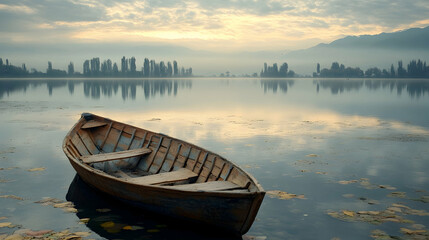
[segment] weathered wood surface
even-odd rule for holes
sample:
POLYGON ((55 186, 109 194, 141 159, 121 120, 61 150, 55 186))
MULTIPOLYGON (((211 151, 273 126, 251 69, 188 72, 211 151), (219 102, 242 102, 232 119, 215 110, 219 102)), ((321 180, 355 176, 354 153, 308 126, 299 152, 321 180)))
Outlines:
POLYGON ((147 148, 138 148, 140 149, 135 149, 131 150, 116 152, 99 154, 82 156, 79 158, 85 163, 92 163, 109 161, 123 159, 132 157, 141 156, 152 152, 152 150, 147 148))
POLYGON ((99 127, 107 125, 108 124, 104 122, 94 121, 96 120, 91 120, 87 122, 80 128, 84 129, 88 129, 92 128, 99 127))
POLYGON ((191 180, 198 177, 198 175, 190 170, 188 169, 182 168, 178 170, 170 172, 161 173, 147 176, 132 178, 127 179, 129 183, 130 182, 140 184, 150 185, 159 184, 164 184, 178 182, 187 180, 191 180))
POLYGON ((131 176, 126 173, 120 170, 118 170, 116 171, 112 174, 120 178, 128 178, 131 176))
POLYGON ((178 189, 178 190, 197 191, 221 191, 238 189, 242 188, 238 185, 228 181, 212 181, 210 182, 199 183, 189 184, 177 185, 173 186, 169 186, 169 188, 178 189))
POLYGON ((63 143, 63 148, 72 165, 84 181, 102 191, 117 197, 132 201, 142 207, 152 211, 156 211, 167 216, 175 216, 217 226, 241 234, 248 231, 255 218, 265 193, 255 179, 231 162, 212 152, 181 140, 90 114, 83 114, 79 121, 66 137, 63 143))

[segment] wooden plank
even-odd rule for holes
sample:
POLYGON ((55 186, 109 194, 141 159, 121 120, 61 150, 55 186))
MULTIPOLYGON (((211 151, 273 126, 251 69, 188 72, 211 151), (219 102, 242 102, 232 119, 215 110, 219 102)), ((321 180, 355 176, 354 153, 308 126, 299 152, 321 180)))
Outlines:
POLYGON ((208 166, 210 167, 204 166, 200 170, 199 176, 196 182, 197 183, 207 182, 213 168, 215 164, 215 162, 216 156, 212 154, 209 154, 206 161, 206 165, 210 165, 208 166), (211 164, 208 163, 211 162, 211 164))
POLYGON ((118 144, 122 135, 123 131, 125 126, 122 126, 119 132, 119 134, 113 149, 112 152, 115 152, 118 144))
POLYGON ((219 174, 217 175, 216 180, 219 180, 224 169, 226 165, 225 161, 223 161, 222 166, 220 168, 219 174))
POLYGON ((79 151, 80 155, 91 155, 91 153, 87 150, 85 146, 77 134, 75 134, 71 139, 71 140, 78 151, 79 151))
MULTIPOLYGON (((166 139, 169 140, 166 150, 166 151, 162 159, 161 163, 156 163, 154 164, 158 164, 158 168, 156 171, 156 173, 159 173, 167 157, 168 153, 169 152, 172 141, 171 139, 166 139)), ((152 164, 152 168, 153 167, 156 165, 152 164)))
POLYGON ((120 178, 129 178, 130 176, 126 173, 121 170, 118 170, 116 171, 112 174, 120 178))
POLYGON ((100 122, 95 120, 91 120, 87 122, 80 128, 83 129, 87 129, 99 127, 107 125, 108 124, 104 122, 100 122))
MULTIPOLYGON (((206 153, 201 164, 201 166, 198 172, 198 175, 200 175, 204 167, 204 165, 206 161, 208 156, 208 152, 206 152, 206 153)), ((194 169, 195 167, 195 166, 198 164, 195 164, 194 169)))
MULTIPOLYGON (((151 135, 148 142, 146 146, 146 148, 149 148, 150 145, 153 137, 155 135, 151 135)), ((145 136, 143 139, 143 143, 146 137, 147 132, 146 131, 145 136)))
POLYGON ((68 144, 67 146, 67 150, 74 158, 78 158, 79 157, 79 153, 78 155, 72 147, 71 144, 68 144))
POLYGON ((100 151, 90 136, 86 131, 85 131, 80 130, 76 132, 76 133, 84 144, 87 149, 92 155, 100 153, 100 151))
POLYGON ((187 160, 187 159, 189 156, 192 148, 189 146, 183 145, 183 146, 180 150, 180 152, 173 166, 173 170, 176 170, 186 166, 185 165, 187 160))
MULTIPOLYGON (((132 143, 135 137, 136 129, 133 129, 133 132, 131 137, 130 140, 129 144, 128 144, 126 149, 124 150, 129 150, 132 143)), ((144 139, 141 140, 144 142, 144 139)))
POLYGON ((70 137, 69 140, 69 144, 68 144, 70 148, 70 150, 72 150, 75 154, 75 158, 78 158, 82 155, 78 150, 72 141, 70 137))
POLYGON ((164 184, 178 182, 187 180, 191 180, 197 178, 198 175, 190 170, 188 169, 182 168, 176 171, 162 173, 146 176, 139 177, 135 178, 132 178, 126 179, 130 182, 140 184, 149 185, 160 184, 164 184))
POLYGON ((88 147, 84 140, 83 140, 81 136, 77 131, 76 133, 82 143, 86 150, 87 151, 92 155, 95 153, 91 151, 88 147))
POLYGON ((104 139, 101 144, 100 147, 101 150, 103 150, 104 145, 107 139, 112 127, 113 123, 114 122, 111 122, 107 131, 106 132, 104 139))
POLYGON ((173 186, 169 186, 167 187, 180 190, 193 191, 221 191, 238 189, 243 188, 238 185, 228 181, 213 181, 209 182, 199 183, 189 184, 177 185, 173 186))
MULTIPOLYGON (((161 136, 159 140, 158 144, 155 151, 154 150, 154 154, 149 156, 147 160, 148 161, 148 165, 146 169, 143 170, 150 172, 149 171, 152 165, 155 160, 155 157, 158 155, 160 147, 164 138, 161 136)), ((151 172, 154 173, 156 172, 151 172)))
POLYGON ((213 159, 212 158, 212 163, 207 176, 205 180, 206 181, 207 181, 210 175, 211 173, 212 175, 213 168, 214 168, 217 157, 215 155, 213 159))
MULTIPOLYGON (((146 162, 147 161, 143 161, 142 163, 142 157, 139 157, 137 161, 136 162, 135 167, 141 169, 139 170, 143 170, 144 166, 146 162), (143 166, 140 166, 141 165, 143 166)), ((144 136, 142 138, 141 146, 143 146, 146 139, 147 135, 148 132, 145 132, 144 136)), ((146 146, 146 148, 149 148, 151 142, 154 135, 151 135, 146 146)), ((153 152, 152 153, 153 155, 153 152)))
POLYGON ((186 161, 185 159, 184 167, 189 168, 195 169, 194 168, 198 161, 198 159, 202 151, 203 150, 192 148, 191 149, 189 156, 188 154, 186 161), (193 165, 191 168, 191 164, 189 164, 190 161, 195 163, 193 165), (195 153, 196 152, 198 153, 195 153))
POLYGON ((224 181, 227 181, 228 177, 229 177, 233 168, 233 167, 232 163, 226 175, 225 176, 224 178, 223 176, 224 181))
POLYGON ((170 166, 169 166, 165 164, 164 164, 167 168, 168 169, 164 169, 168 172, 172 170, 176 161, 176 160, 178 157, 182 144, 180 142, 179 145, 178 145, 176 154, 174 156, 170 166))
POLYGON ((229 180, 230 181, 236 183, 237 185, 244 186, 249 185, 250 187, 250 182, 248 177, 241 172, 236 168, 233 168, 228 178, 229 180))
POLYGON ((138 149, 129 150, 125 151, 115 152, 100 154, 85 156, 80 157, 81 160, 85 163, 105 162, 106 161, 117 160, 122 159, 139 156, 147 154, 151 152, 152 152, 152 150, 145 148, 140 148, 138 149))

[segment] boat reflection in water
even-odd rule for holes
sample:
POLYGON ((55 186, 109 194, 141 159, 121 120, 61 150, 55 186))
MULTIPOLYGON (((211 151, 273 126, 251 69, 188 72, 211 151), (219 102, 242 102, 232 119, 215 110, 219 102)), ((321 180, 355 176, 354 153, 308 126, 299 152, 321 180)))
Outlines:
POLYGON ((78 218, 85 222, 88 228, 100 236, 107 239, 185 239, 190 240, 195 239, 205 239, 212 240, 217 239, 238 240, 242 237, 232 236, 204 226, 193 223, 189 223, 182 220, 167 219, 159 215, 131 207, 112 197, 96 190, 87 185, 77 174, 70 185, 66 196, 66 200, 72 202, 78 210, 76 214, 78 218))

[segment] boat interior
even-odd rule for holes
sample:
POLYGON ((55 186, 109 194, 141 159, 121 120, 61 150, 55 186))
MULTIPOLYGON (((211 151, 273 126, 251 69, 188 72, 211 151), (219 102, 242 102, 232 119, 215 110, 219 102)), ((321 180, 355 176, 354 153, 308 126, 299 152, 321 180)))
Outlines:
POLYGON ((133 184, 148 185, 153 185, 185 191, 217 191, 239 193, 260 192, 259 186, 243 171, 220 156, 216 154, 193 145, 171 137, 102 118, 93 117, 89 120, 81 119, 65 140, 65 149, 74 159, 122 180, 133 184))

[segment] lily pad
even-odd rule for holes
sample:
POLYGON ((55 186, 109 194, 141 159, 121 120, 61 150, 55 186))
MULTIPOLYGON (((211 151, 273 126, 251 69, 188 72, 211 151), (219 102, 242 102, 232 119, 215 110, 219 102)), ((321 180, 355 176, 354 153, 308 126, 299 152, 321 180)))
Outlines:
POLYGON ((38 167, 40 168, 33 168, 26 170, 30 172, 40 171, 43 171, 47 168, 43 167, 38 167))
POLYGON ((57 199, 48 197, 34 203, 39 203, 46 206, 49 205, 53 206, 55 208, 60 208, 66 212, 75 213, 79 212, 78 211, 75 207, 74 209, 74 204, 71 202, 66 201, 65 203, 64 201, 57 199))
POLYGON ((20 197, 13 195, 1 195, 0 198, 6 198, 18 200, 25 200, 21 197, 20 197))
POLYGON ((73 207, 70 207, 66 208, 62 208, 65 212, 72 213, 76 213, 79 211, 75 208, 73 207))
POLYGON ((71 202, 63 202, 61 203, 57 203, 53 205, 53 207, 58 208, 63 208, 74 207, 74 204, 71 202))
POLYGON ((271 191, 267 191, 268 196, 272 198, 276 198, 284 200, 287 200, 295 198, 300 199, 305 199, 305 197, 304 195, 300 195, 294 194, 289 193, 277 190, 273 190, 271 191))
POLYGON ((367 189, 376 189, 378 188, 390 190, 396 190, 396 188, 389 185, 380 185, 372 184, 368 178, 359 178, 361 179, 347 180, 341 180, 337 182, 340 184, 345 185, 354 183, 358 183, 363 187, 367 189))
POLYGON ((54 204, 62 203, 63 201, 59 199, 48 197, 44 197, 43 199, 35 202, 36 203, 38 203, 42 205, 56 205, 54 204))
POLYGON ((144 229, 143 227, 139 226, 132 226, 129 225, 125 226, 121 229, 134 231, 144 229))
POLYGON ((396 188, 389 185, 379 185, 379 188, 390 190, 396 190, 396 188))
POLYGON ((106 213, 106 212, 110 212, 112 210, 110 209, 105 208, 103 209, 96 209, 97 212, 106 213))
POLYGON ((406 193, 404 192, 392 192, 386 196, 390 197, 403 198, 407 198, 406 193))
POLYGON ((23 240, 24 238, 23 236, 16 234, 12 234, 14 235, 11 235, 5 238, 5 240, 23 240))
POLYGON ((111 228, 115 226, 115 223, 111 221, 107 221, 109 222, 105 222, 99 225, 102 227, 105 228, 111 228))
POLYGON ((345 221, 358 222, 365 222, 373 224, 381 224, 385 222, 410 223, 414 222, 405 218, 406 215, 429 216, 429 212, 425 210, 417 210, 401 204, 393 204, 384 210, 378 211, 355 211, 344 210, 337 212, 328 212, 327 214, 337 219, 345 221))
POLYGON ((377 240, 395 240, 399 238, 392 236, 389 235, 385 232, 381 230, 377 229, 371 232, 371 237, 377 240))
POLYGON ((306 155, 306 157, 318 157, 318 155, 316 154, 310 154, 306 155))
POLYGON ((420 198, 416 199, 410 199, 412 200, 421 202, 425 203, 429 203, 429 196, 421 196, 420 198))
POLYGON ((427 230, 413 230, 406 228, 401 228, 401 232, 402 232, 409 235, 417 235, 424 234, 428 232, 427 230))
POLYGON ((52 230, 46 230, 34 231, 30 230, 26 232, 26 235, 30 236, 35 237, 41 236, 52 232, 52 230))
POLYGON ((352 217, 355 215, 355 212, 351 211, 344 210, 342 211, 344 215, 352 217))
POLYGON ((10 222, 0 222, 0 228, 7 227, 11 226, 13 224, 10 222))
POLYGON ((353 183, 357 183, 359 181, 357 180, 342 180, 337 182, 340 184, 345 185, 353 183))
POLYGON ((89 232, 74 232, 74 234, 79 236, 82 237, 86 237, 92 234, 89 232))
POLYGON ((90 220, 90 218, 83 218, 79 220, 81 223, 88 223, 90 220))

